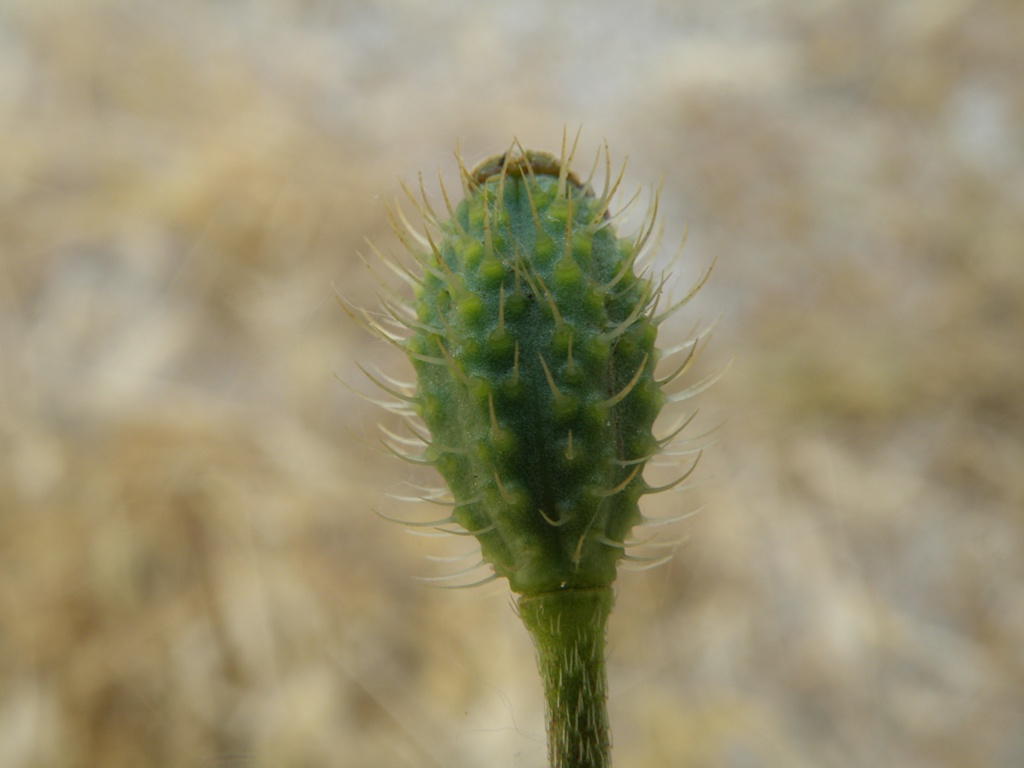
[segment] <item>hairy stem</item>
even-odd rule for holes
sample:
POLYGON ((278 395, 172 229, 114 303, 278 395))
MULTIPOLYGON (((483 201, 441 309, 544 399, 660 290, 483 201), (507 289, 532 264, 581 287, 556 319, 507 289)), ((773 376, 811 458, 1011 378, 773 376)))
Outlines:
POLYGON ((605 639, 607 620, 612 607, 613 595, 610 587, 588 589, 571 589, 521 597, 518 602, 519 614, 535 641, 539 670, 545 690, 549 759, 551 768, 611 768, 609 727, 606 702, 605 639))

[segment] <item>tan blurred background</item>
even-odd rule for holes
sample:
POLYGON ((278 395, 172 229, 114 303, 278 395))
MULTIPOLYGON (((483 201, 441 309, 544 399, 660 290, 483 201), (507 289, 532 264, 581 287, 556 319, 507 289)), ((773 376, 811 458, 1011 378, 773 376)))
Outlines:
POLYGON ((707 290, 664 331, 667 343, 722 315, 699 376, 734 361, 724 381, 702 396, 694 435, 724 421, 694 489, 649 501, 651 515, 707 508, 674 530, 688 539, 669 567, 620 577, 609 661, 616 763, 620 768, 1024 766, 1024 4, 1011 0, 512 2, 0 0, 0 768, 346 767, 540 768, 546 757, 532 650, 502 583, 467 591, 431 590, 413 579, 445 572, 425 557, 452 543, 416 538, 372 514, 429 515, 384 496, 419 476, 371 447, 379 414, 334 379, 358 382, 357 360, 405 371, 393 350, 362 333, 334 302, 333 291, 372 306, 375 284, 356 258, 365 238, 394 248, 383 207, 421 170, 435 202, 437 169, 456 188, 455 141, 470 163, 506 147, 514 135, 534 148, 557 150, 564 126, 582 128, 581 171, 605 138, 617 163, 628 154, 627 191, 664 181, 665 252, 690 228, 678 274, 683 287, 718 258, 707 290))

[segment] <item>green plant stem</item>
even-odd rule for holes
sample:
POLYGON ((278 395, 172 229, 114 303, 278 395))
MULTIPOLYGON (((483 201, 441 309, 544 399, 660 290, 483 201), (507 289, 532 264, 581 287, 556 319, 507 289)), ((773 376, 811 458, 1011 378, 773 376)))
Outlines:
POLYGON ((570 589, 521 597, 518 602, 519 614, 533 638, 537 651, 538 666, 545 690, 549 759, 551 768, 611 768, 605 661, 605 636, 608 617, 612 607, 613 595, 610 587, 587 589, 570 589))

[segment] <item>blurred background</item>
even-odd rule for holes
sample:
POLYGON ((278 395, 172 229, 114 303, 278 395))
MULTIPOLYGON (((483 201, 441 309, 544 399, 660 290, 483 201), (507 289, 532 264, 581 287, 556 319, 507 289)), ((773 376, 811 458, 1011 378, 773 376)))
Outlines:
POLYGON ((545 764, 541 693, 530 644, 503 583, 445 592, 414 581, 446 571, 424 557, 440 546, 374 516, 430 514, 386 497, 421 477, 374 447, 379 412, 337 381, 369 393, 355 362, 408 371, 394 350, 363 333, 333 297, 372 307, 378 287, 356 257, 372 243, 396 250, 384 208, 423 172, 428 198, 438 204, 438 172, 457 193, 455 144, 471 164, 511 143, 554 151, 582 125, 577 167, 584 176, 605 139, 616 167, 628 155, 623 202, 640 186, 642 203, 621 230, 632 232, 661 176, 666 260, 689 225, 673 291, 678 295, 717 258, 708 286, 662 333, 666 346, 721 316, 695 380, 733 361, 725 379, 700 397, 694 436, 722 424, 690 490, 647 500, 650 515, 705 509, 672 529, 686 540, 668 567, 621 575, 610 633, 610 703, 617 767, 1024 766, 1024 12, 1015 0, 692 0, 578 1, 190 0, 0 1, 0 768, 346 767, 539 768, 545 764))

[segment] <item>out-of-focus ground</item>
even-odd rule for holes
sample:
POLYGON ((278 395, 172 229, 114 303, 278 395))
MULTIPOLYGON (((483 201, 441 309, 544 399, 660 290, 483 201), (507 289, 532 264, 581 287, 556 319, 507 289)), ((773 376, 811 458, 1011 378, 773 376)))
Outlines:
POLYGON ((394 350, 362 333, 333 300, 334 291, 371 306, 376 285, 357 259, 365 239, 396 248, 383 208, 420 170, 435 203, 437 169, 456 190, 455 141, 471 163, 519 138, 533 148, 558 150, 564 126, 582 128, 582 173, 605 138, 616 163, 628 154, 627 193, 662 177, 667 254, 689 224, 676 295, 717 257, 713 279, 664 334, 668 344, 721 315, 698 377, 734 361, 724 380, 700 397, 694 435, 724 422, 691 490, 649 499, 650 515, 706 508, 672 530, 687 539, 669 567, 620 577, 609 664, 617 767, 1024 766, 1024 13, 1021 2, 956 0, 677 2, 189 2, 6 0, 0 6, 0 768, 537 767, 545 763, 540 691, 530 646, 501 583, 470 591, 431 590, 413 578, 445 571, 423 557, 437 547, 372 514, 422 514, 383 495, 414 475, 372 447, 378 412, 336 381, 335 373, 366 393, 356 361, 404 370, 394 350))

